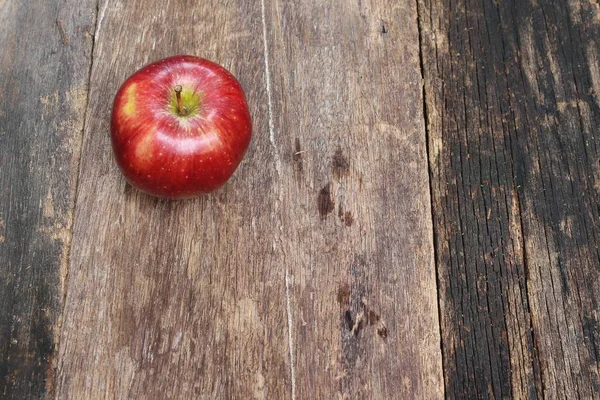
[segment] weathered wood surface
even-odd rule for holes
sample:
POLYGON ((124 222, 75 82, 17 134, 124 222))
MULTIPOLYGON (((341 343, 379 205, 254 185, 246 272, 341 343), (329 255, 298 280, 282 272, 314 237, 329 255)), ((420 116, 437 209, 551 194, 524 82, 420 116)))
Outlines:
POLYGON ((599 218, 600 6, 596 0, 480 1, 405 0, 319 1, 230 1, 180 2, 99 0, 99 4, 0 1, 0 277, 0 398, 96 399, 101 398, 387 398, 598 398, 600 394, 599 218), (248 95, 256 132, 249 153, 231 182, 216 193, 197 200, 176 202, 153 199, 126 186, 111 157, 108 134, 111 100, 121 82, 144 63, 177 53, 195 53, 224 64, 239 78, 248 95))
POLYGON ((91 1, 67 1, 61 3, 42 1, 0 1, 0 398, 15 399, 41 398, 52 389, 54 381, 53 373, 68 257, 77 172, 86 103, 95 8, 91 1))
POLYGON ((302 399, 363 398, 413 398, 434 399, 443 397, 435 273, 420 72, 416 3, 389 1, 270 1, 266 14, 271 71, 273 124, 271 133, 276 154, 278 189, 276 201, 283 222, 277 251, 281 251, 289 280, 296 396, 302 399))
POLYGON ((291 392, 283 255, 276 249, 279 221, 273 202, 280 183, 276 176, 273 147, 269 141, 261 8, 251 1, 202 1, 192 7, 182 2, 147 1, 109 2, 100 3, 81 165, 81 176, 76 205, 71 258, 57 375, 57 399, 135 398, 146 399, 240 398, 249 397, 285 399, 291 392), (180 53, 198 54, 221 63, 237 75, 247 92, 256 134, 249 154, 231 182, 217 193, 196 200, 173 202, 151 198, 126 185, 112 158, 108 132, 112 98, 122 80, 149 61, 180 53))
MULTIPOLYGON (((59 398, 111 396, 153 398, 240 397, 299 398, 346 396, 373 391, 386 398, 400 393, 434 398, 443 396, 423 118, 422 114, 416 21, 399 23, 397 32, 382 38, 380 15, 390 12, 400 17, 403 10, 386 5, 382 10, 350 9, 345 29, 349 33, 354 22, 363 24, 360 49, 350 41, 334 44, 326 29, 313 39, 316 57, 301 70, 301 54, 284 48, 293 38, 278 30, 293 4, 274 4, 262 10, 249 3, 205 4, 190 15, 182 5, 166 7, 160 15, 140 13, 140 9, 156 10, 159 3, 100 8, 81 171, 57 383, 59 398), (107 134, 110 97, 129 70, 173 52, 200 54, 228 65, 247 89, 257 130, 252 150, 235 180, 219 193, 195 201, 174 203, 156 200, 129 189, 112 163, 107 134), (358 61, 355 51, 362 51, 391 76, 374 71, 369 64, 344 69, 340 66, 358 61), (378 96, 391 102, 370 102, 363 95, 378 78, 378 96), (154 44, 170 21, 178 21, 179 28, 154 44), (134 18, 153 21, 145 29, 123 23, 134 18), (404 54, 400 50, 402 32, 414 36, 404 54), (327 59, 334 45, 338 47, 339 68, 327 59), (327 62, 332 75, 320 77, 320 62, 327 62), (394 74, 395 61, 412 73, 394 74), (129 47, 114 47, 114 36, 127 43, 129 47), (369 162, 382 159, 379 169, 369 169, 369 162), (337 85, 356 82, 341 94, 337 85), (395 175, 402 185, 386 185, 395 175), (232 61, 226 54, 247 54, 232 61), (379 233, 371 228, 377 224, 387 227, 379 233), (379 284, 370 271, 385 278, 379 284), (382 137, 370 147, 362 143, 382 137), (264 44, 270 57, 265 65, 264 44), (336 213, 327 218, 335 202, 336 213)), ((303 6, 296 15, 325 28, 339 6, 332 4, 320 13, 315 4, 303 6)), ((307 25, 297 24, 298 35, 312 35, 307 25)))
POLYGON ((600 320, 599 196, 600 180, 599 135, 600 55, 600 9, 597 1, 446 1, 418 0, 422 46, 438 276, 446 393, 449 398, 599 398, 600 320))

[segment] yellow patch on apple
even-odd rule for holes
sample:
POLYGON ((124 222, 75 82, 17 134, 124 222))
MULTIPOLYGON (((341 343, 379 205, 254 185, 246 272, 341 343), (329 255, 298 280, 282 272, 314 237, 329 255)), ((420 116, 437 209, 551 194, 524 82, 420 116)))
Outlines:
POLYGON ((135 103, 135 99, 137 84, 133 82, 126 90, 125 97, 126 101, 123 107, 123 112, 126 117, 131 117, 135 116, 136 112, 135 103))
MULTIPOLYGON (((141 161, 141 164, 145 164, 151 161, 154 153, 154 149, 152 145, 153 137, 153 133, 154 132, 150 131, 141 138, 137 144, 135 152, 136 158, 137 160, 141 161)), ((141 167, 142 165, 138 165, 141 167)))

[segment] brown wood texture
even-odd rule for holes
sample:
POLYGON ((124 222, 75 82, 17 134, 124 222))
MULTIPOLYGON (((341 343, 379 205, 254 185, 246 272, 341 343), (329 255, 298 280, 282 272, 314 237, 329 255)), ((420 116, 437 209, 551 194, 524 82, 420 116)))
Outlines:
POLYGON ((271 131, 280 185, 276 200, 281 213, 282 228, 278 250, 283 253, 289 281, 296 396, 301 399, 356 398, 443 398, 443 392, 425 134, 422 107, 416 3, 388 1, 316 1, 268 1, 266 16, 271 69, 273 125, 271 131))
POLYGON ((66 1, 60 2, 32 1, 28 2, 0 1, 0 399, 39 399, 52 391, 54 382, 53 372, 71 236, 72 215, 86 102, 95 8, 91 1, 66 1))
POLYGON ((278 220, 273 201, 279 181, 275 173, 274 150, 269 141, 261 10, 254 2, 238 1, 169 2, 141 0, 124 2, 109 1, 100 3, 90 86, 90 99, 85 129, 65 311, 57 373, 57 399, 88 399, 109 398, 126 399, 267 398, 288 399, 291 393, 283 257, 276 247, 278 220), (192 53, 217 61, 232 71, 246 89, 256 134, 247 157, 230 183, 217 193, 196 200, 173 202, 152 198, 126 186, 112 158, 108 131, 112 98, 123 79, 147 62, 178 53, 192 53))
POLYGON ((447 1, 419 0, 419 20, 421 33, 433 209, 436 244, 446 393, 448 398, 515 398, 584 399, 599 398, 600 310, 598 302, 600 267, 598 240, 600 233, 599 207, 599 172, 600 80, 599 59, 600 9, 597 1, 447 1))
MULTIPOLYGON (((372 72, 369 63, 348 71, 342 64, 359 60, 353 54, 358 50, 378 63, 387 59, 386 44, 399 49, 405 23, 398 23, 398 31, 382 37, 380 16, 390 11, 399 18, 405 10, 416 16, 414 7, 404 10, 387 5, 371 11, 356 7, 348 12, 346 31, 356 22, 362 24, 364 41, 358 49, 350 40, 338 45, 340 65, 321 78, 322 66, 333 44, 326 29, 312 43, 317 57, 300 70, 301 55, 279 46, 292 38, 280 31, 279 12, 291 12, 292 3, 262 9, 241 2, 225 7, 207 4, 189 15, 183 5, 166 7, 160 17, 140 14, 139 4, 100 7, 79 193, 58 374, 58 396, 68 398, 109 396, 150 398, 241 397, 251 393, 260 398, 304 398, 376 393, 385 398, 399 394, 439 398, 443 393, 431 231, 416 21, 405 25, 413 39, 405 54, 394 50, 380 72, 372 72), (111 159, 107 134, 111 95, 128 72, 150 60, 151 55, 138 49, 156 48, 154 59, 175 52, 200 54, 228 65, 246 87, 255 119, 256 134, 250 155, 233 182, 217 194, 191 202, 158 201, 127 188, 111 159), (377 84, 378 98, 389 98, 391 103, 372 103, 364 97, 371 81, 385 70, 393 74, 377 84), (273 72, 266 82, 263 28, 267 28, 266 43, 273 72), (178 21, 180 29, 154 43, 171 21, 178 21), (134 18, 153 21, 145 30, 123 23, 134 18), (381 143, 366 148, 362 142, 382 136, 381 143), (114 36, 129 44, 122 49, 113 47, 114 36), (341 97, 337 86, 355 81, 341 97), (247 53, 246 57, 230 61, 225 55, 247 53), (397 63, 410 74, 392 73, 397 63), (292 72, 301 78, 282 85, 292 72), (379 234, 371 228, 378 223, 387 227, 379 234), (129 59, 135 54, 145 54, 136 64, 129 59), (345 111, 354 118, 335 121, 345 111), (367 170, 381 158, 380 169, 367 170), (386 185, 394 177, 403 184, 386 185), (335 213, 326 218, 335 202, 335 213), (314 141, 313 148, 300 149, 314 141)), ((338 4, 319 11, 316 4, 299 9, 297 15, 325 28, 338 4)), ((312 34, 298 24, 298 35, 312 34)), ((150 11, 158 5, 144 3, 150 11)))
POLYGON ((600 5, 597 0, 356 0, 111 1, 0 2, 0 399, 359 399, 507 398, 600 399, 600 138, 600 5), (181 52, 204 56, 228 67, 246 88, 255 132, 249 152, 231 181, 216 193, 194 200, 172 202, 143 195, 126 184, 112 158, 108 131, 113 95, 126 77, 148 62, 181 52))

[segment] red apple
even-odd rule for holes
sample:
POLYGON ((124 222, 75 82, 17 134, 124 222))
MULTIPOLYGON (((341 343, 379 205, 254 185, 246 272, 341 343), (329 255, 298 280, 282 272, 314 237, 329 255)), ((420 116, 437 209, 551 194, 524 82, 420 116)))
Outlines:
POLYGON ((125 178, 132 186, 155 196, 173 199, 193 197, 213 191, 225 183, 233 174, 243 157, 251 139, 251 120, 243 89, 231 73, 221 66, 208 60, 192 56, 182 55, 167 58, 143 67, 126 80, 117 92, 113 106, 111 124, 112 145, 116 161, 125 178))

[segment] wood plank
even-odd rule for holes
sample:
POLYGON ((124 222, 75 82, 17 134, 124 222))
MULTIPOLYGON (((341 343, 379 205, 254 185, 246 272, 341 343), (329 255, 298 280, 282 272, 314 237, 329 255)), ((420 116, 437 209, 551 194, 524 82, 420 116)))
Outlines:
POLYGON ((212 398, 289 398, 291 392, 284 277, 281 254, 274 249, 278 223, 273 204, 277 181, 273 149, 269 143, 261 10, 253 1, 206 1, 194 3, 139 0, 129 2, 101 2, 91 81, 91 94, 85 131, 80 184, 76 208, 71 266, 69 277, 57 381, 58 398, 181 399, 212 398), (216 193, 196 200, 173 202, 152 198, 126 186, 112 158, 108 133, 112 99, 120 83, 143 64, 177 53, 190 53, 211 59, 226 66, 245 86, 256 132, 248 155, 230 182, 216 193))
POLYGON ((302 399, 370 398, 442 398, 443 390, 426 148, 415 2, 358 1, 265 1, 272 84, 272 141, 277 150, 278 176, 283 185, 277 195, 282 221, 280 248, 284 255, 290 298, 295 396, 302 399))
POLYGON ((599 201, 599 140, 596 127, 600 126, 598 54, 600 50, 600 10, 595 2, 568 0, 522 2, 418 0, 425 79, 434 222, 439 275, 444 369, 448 398, 596 398, 600 396, 599 365, 600 334, 599 327, 600 260, 597 245, 600 236, 599 201))
POLYGON ((36 399, 52 393, 58 333, 71 235, 72 215, 87 93, 95 9, 92 0, 75 1, 68 0, 61 2, 37 1, 0 1, 0 170, 0 295, 0 397, 4 399, 36 399))

